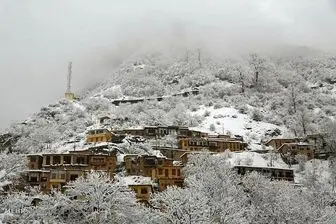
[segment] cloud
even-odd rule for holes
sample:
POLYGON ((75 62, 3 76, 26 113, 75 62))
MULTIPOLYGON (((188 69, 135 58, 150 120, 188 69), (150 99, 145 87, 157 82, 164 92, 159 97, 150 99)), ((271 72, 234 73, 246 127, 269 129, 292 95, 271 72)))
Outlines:
POLYGON ((336 21, 335 12, 335 1, 329 0, 209 0, 172 0, 168 1, 158 0, 125 0, 121 1, 111 0, 64 0, 54 1, 36 0, 24 1, 2 0, 0 4, 0 81, 0 93, 2 105, 0 112, 0 129, 8 125, 11 121, 20 119, 37 110, 42 105, 50 103, 62 97, 64 92, 68 61, 73 60, 73 86, 77 92, 89 84, 99 79, 105 78, 110 71, 125 59, 140 51, 166 49, 182 46, 193 48, 201 46, 219 54, 232 54, 258 48, 266 48, 271 45, 284 43, 306 45, 325 50, 336 50, 334 41, 336 37, 334 26, 336 21))

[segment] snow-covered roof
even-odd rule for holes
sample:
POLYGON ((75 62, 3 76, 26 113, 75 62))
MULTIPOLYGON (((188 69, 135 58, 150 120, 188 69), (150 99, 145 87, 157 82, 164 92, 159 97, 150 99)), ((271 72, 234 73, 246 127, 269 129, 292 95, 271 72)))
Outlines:
POLYGON ((153 185, 153 181, 152 181, 151 177, 135 176, 125 176, 127 177, 122 177, 120 178, 120 182, 121 184, 126 186, 133 185, 153 185))

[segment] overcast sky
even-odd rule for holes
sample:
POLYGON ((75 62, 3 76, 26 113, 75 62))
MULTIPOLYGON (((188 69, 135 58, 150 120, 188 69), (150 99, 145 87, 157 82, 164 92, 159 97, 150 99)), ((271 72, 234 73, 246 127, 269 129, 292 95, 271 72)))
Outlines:
POLYGON ((328 51, 336 51, 336 0, 164 0, 62 0, 0 0, 0 130, 6 128, 11 122, 23 120, 26 116, 39 110, 41 106, 55 102, 63 96, 67 71, 67 61, 73 60, 73 88, 78 92, 90 83, 106 77, 110 71, 124 59, 140 50, 155 48, 166 48, 174 45, 203 46, 222 52, 230 52, 250 46, 265 46, 284 43, 305 45, 328 51))

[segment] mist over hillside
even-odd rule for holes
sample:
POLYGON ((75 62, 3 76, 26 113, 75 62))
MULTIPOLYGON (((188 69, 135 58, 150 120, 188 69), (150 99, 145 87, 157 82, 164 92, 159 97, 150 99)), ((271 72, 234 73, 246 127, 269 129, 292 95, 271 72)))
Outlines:
POLYGON ((54 3, 37 0, 26 3, 3 0, 1 4, 0 19, 4 22, 1 27, 0 45, 2 50, 0 63, 2 107, 0 119, 0 126, 3 130, 13 121, 21 120, 42 106, 55 101, 62 96, 65 88, 67 62, 71 60, 74 64, 73 88, 78 92, 86 87, 109 76, 110 72, 134 55, 151 52, 170 51, 177 49, 201 49, 221 58, 223 55, 232 57, 252 51, 268 51, 275 45, 280 47, 271 52, 276 53, 283 44, 307 46, 320 50, 327 51, 335 50, 333 42, 335 38, 334 29, 330 29, 335 22, 335 10, 334 1, 283 1, 212 1, 208 2, 198 1, 176 1, 162 2, 147 0, 140 3, 133 1, 119 3, 102 0, 95 2, 74 0, 54 3))
POLYGON ((149 0, 136 1, 86 0, 66 0, 54 1, 36 0, 26 1, 0 0, 0 223, 146 223, 246 224, 250 223, 325 224, 336 223, 336 29, 336 0, 173 0, 169 1, 149 0))

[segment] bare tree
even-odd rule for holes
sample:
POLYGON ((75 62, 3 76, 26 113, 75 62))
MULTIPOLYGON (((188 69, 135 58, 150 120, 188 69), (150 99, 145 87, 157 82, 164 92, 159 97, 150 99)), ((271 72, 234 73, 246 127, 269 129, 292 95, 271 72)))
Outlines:
POLYGON ((201 49, 199 48, 197 49, 198 55, 199 68, 200 67, 202 67, 201 60, 201 49))
POLYGON ((251 53, 249 57, 249 63, 253 70, 255 75, 255 85, 258 85, 259 83, 259 77, 261 74, 265 69, 265 59, 264 59, 257 54, 255 53, 251 53))
POLYGON ((298 116, 298 122, 300 126, 302 129, 303 135, 307 135, 307 131, 309 124, 310 120, 308 116, 308 114, 306 110, 301 110, 298 116))
POLYGON ((297 91, 292 83, 290 86, 290 98, 292 109, 293 107, 293 112, 295 113, 297 112, 296 108, 297 110, 297 105, 296 107, 297 101, 297 91))
POLYGON ((243 67, 239 64, 234 67, 234 68, 238 74, 238 82, 240 83, 241 87, 241 93, 244 93, 245 92, 246 84, 247 75, 247 71, 245 71, 243 67))

